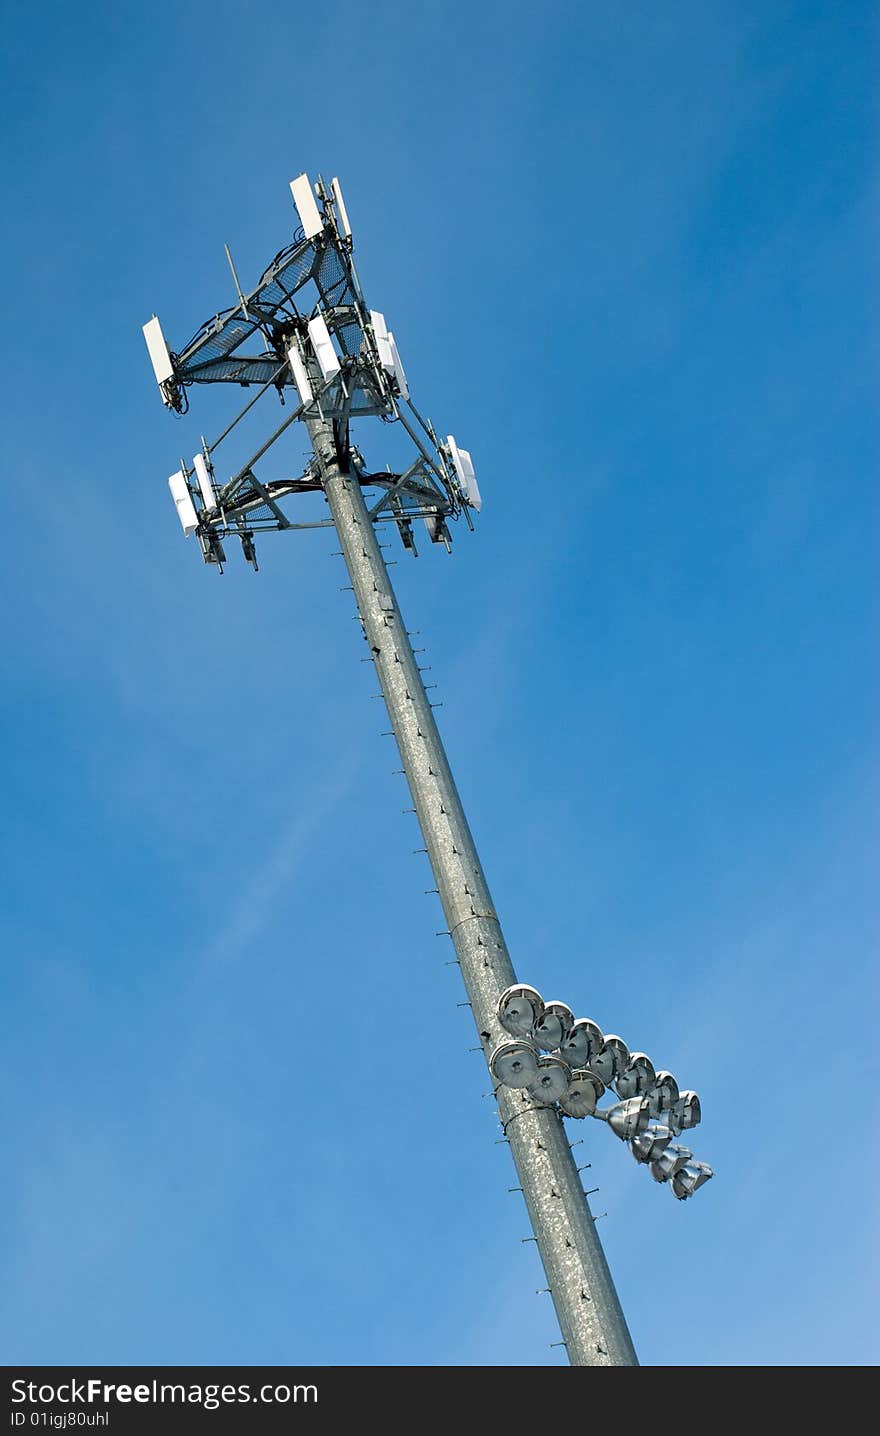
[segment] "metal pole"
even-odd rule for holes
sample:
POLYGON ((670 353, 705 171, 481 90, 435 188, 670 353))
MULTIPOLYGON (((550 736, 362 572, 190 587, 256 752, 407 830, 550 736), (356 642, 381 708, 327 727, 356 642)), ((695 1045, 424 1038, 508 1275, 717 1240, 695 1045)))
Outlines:
MULTIPOLYGON (((500 992, 517 980, 477 853, 359 483, 339 462, 331 424, 319 419, 306 420, 323 483, 394 732, 485 1057, 504 1036, 495 1014, 500 992)), ((503 1129, 511 1149, 570 1363, 577 1366, 631 1366, 639 1364, 561 1119, 555 1109, 535 1106, 527 1094, 501 1087, 496 1092, 503 1129)))

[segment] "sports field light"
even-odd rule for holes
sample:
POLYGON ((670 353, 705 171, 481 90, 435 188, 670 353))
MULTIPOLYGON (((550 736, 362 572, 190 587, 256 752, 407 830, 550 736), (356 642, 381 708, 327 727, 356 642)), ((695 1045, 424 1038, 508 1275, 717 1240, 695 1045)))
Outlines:
POLYGON ((667 1116, 667 1121, 676 1135, 696 1127, 701 1122, 701 1105, 697 1093, 689 1090, 681 1093, 678 1100, 674 1103, 667 1116))
POLYGON ((643 1132, 632 1138, 630 1144, 631 1150, 636 1161, 642 1164, 648 1164, 657 1159, 670 1143, 673 1135, 667 1126, 651 1121, 643 1132))
POLYGON ((693 1195, 697 1190, 714 1176, 713 1169, 706 1163, 692 1160, 679 1169, 672 1178, 671 1183, 673 1194, 678 1200, 683 1200, 693 1195))
POLYGON ((587 1019, 579 1018, 574 1023, 570 1031, 560 1045, 561 1056, 574 1068, 582 1068, 587 1066, 591 1057, 601 1046, 604 1040, 602 1032, 596 1024, 587 1019))
POLYGON ((595 1113, 598 1099, 602 1096, 605 1090, 604 1085, 596 1075, 584 1068, 572 1072, 568 1089, 559 1099, 560 1108, 565 1115, 577 1119, 585 1118, 595 1113))
POLYGON ((503 1042, 496 1047, 490 1059, 490 1071, 497 1082, 512 1088, 520 1088, 527 1087, 538 1078, 538 1055, 533 1043, 524 1039, 516 1039, 503 1042))
POLYGON ((675 1144, 669 1144, 650 1164, 651 1174, 656 1181, 661 1183, 668 1181, 693 1158, 692 1152, 685 1147, 675 1144))
POLYGON ((603 1115, 614 1132, 621 1140, 628 1141, 643 1132, 649 1124, 650 1116, 645 1098, 634 1097, 617 1103, 598 1115, 603 1115))
POLYGON ((574 1016, 571 1010, 564 1002, 550 1001, 545 1004, 541 1017, 535 1022, 533 1032, 535 1042, 542 1050, 551 1051, 558 1050, 574 1026, 574 1016))
POLYGON ((511 1035, 517 1037, 529 1037, 544 1011, 544 1003, 540 993, 528 984, 516 984, 507 988, 500 996, 497 1006, 498 1019, 502 1027, 511 1035))
POLYGON ((630 1052, 624 1040, 615 1034, 604 1035, 596 1023, 586 1018, 574 1018, 571 1008, 559 1001, 544 1002, 537 989, 527 984, 514 984, 501 994, 497 1006, 499 1022, 512 1038, 495 1046, 488 1063, 496 1083, 518 1090, 542 1106, 555 1106, 563 1116, 575 1119, 590 1117, 605 1120, 615 1134, 630 1146, 635 1161, 649 1169, 656 1182, 671 1184, 677 1200, 685 1200, 714 1175, 710 1166, 695 1159, 689 1149, 674 1142, 674 1138, 700 1123, 700 1098, 691 1090, 680 1091, 675 1075, 664 1069, 657 1070, 645 1052, 630 1052), (604 1109, 597 1105, 608 1087, 620 1099, 604 1109))
POLYGON ((590 1068, 603 1082, 606 1086, 610 1086, 623 1071, 629 1060, 629 1050, 621 1038, 613 1034, 605 1035, 602 1046, 591 1057, 588 1064, 590 1068))
POLYGON ((654 1083, 655 1077, 655 1069, 649 1057, 645 1053, 636 1052, 631 1054, 628 1062, 617 1078, 615 1085, 618 1095, 623 1098, 645 1095, 654 1083))
POLYGON ((537 1074, 527 1089, 529 1094, 546 1105, 550 1105, 557 1101, 567 1093, 572 1077, 571 1070, 562 1059, 554 1056, 544 1056, 537 1059, 537 1074))
POLYGON ((679 1099, 679 1089, 675 1078, 670 1072, 663 1070, 656 1072, 654 1082, 646 1094, 653 1116, 658 1116, 671 1110, 679 1099))

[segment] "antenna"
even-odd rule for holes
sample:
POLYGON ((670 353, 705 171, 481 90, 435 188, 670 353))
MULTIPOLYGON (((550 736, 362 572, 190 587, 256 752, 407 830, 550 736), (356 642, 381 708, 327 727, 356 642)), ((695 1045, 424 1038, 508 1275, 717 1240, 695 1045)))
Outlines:
POLYGON ((323 228, 323 221, 317 206, 308 175, 304 173, 289 183, 293 199, 306 240, 311 239, 320 234, 323 228))
POLYGON ((335 350, 323 315, 319 314, 308 321, 308 333, 323 377, 326 382, 340 372, 341 366, 335 350))
POLYGON ((143 326, 143 332, 158 385, 174 378, 174 369, 171 359, 158 318, 154 316, 148 323, 143 326))
POLYGON ((224 248, 226 256, 235 286, 239 298, 239 302, 245 319, 249 318, 246 302, 242 292, 238 277, 228 243, 224 244, 224 248))
POLYGON ((180 470, 171 475, 168 479, 168 484, 185 536, 189 537, 199 529, 199 522, 193 502, 192 497, 184 472, 180 470))
POLYGON ((393 372, 397 382, 398 392, 403 399, 409 399, 409 390, 404 369, 399 354, 393 334, 389 331, 387 336, 391 355, 393 372))
POLYGON ((352 232, 345 204, 343 199, 341 187, 338 179, 334 178, 331 182, 331 188, 336 207, 339 220, 344 236, 350 240, 352 237, 352 232))
MULTIPOLYGON (((225 538, 238 537, 245 560, 256 569, 255 536, 272 531, 334 526, 412 797, 483 1054, 492 1076, 504 1138, 510 1147, 570 1363, 583 1366, 632 1366, 637 1359, 562 1120, 598 1116, 629 1141, 643 1134, 650 1119, 649 1104, 680 1132, 700 1109, 694 1093, 681 1094, 669 1073, 657 1073, 643 1053, 630 1057, 626 1044, 529 986, 519 983, 449 765, 430 701, 378 540, 378 529, 394 525, 406 550, 415 555, 412 520, 422 517, 433 542, 451 546, 451 523, 482 508, 471 454, 450 435, 443 444, 413 404, 397 347, 382 312, 368 308, 353 264, 351 229, 337 178, 328 192, 301 173, 290 185, 301 227, 245 295, 232 268, 240 303, 211 317, 179 352, 169 352, 155 318, 143 331, 166 406, 184 413, 192 386, 220 383, 255 391, 213 444, 205 443, 193 466, 204 507, 197 513, 184 467, 168 481, 185 535, 196 532, 204 561, 223 572, 225 538), (220 444, 264 394, 292 387, 300 403, 267 435, 247 462, 219 482, 213 468, 220 444), (383 447, 388 425, 399 431, 398 467, 364 457, 367 421, 383 447), (322 493, 331 517, 296 523, 287 515, 307 493, 322 493), (293 449, 280 443, 294 424, 308 435, 311 453, 300 471, 285 470, 293 449), (598 1097, 617 1079, 638 1094, 610 1109, 597 1108, 598 1097), (274 352, 251 353, 249 340, 268 335, 274 352), (263 473, 263 459, 274 449, 273 477, 263 473)), ((676 1196, 687 1196, 708 1178, 688 1153, 681 1164, 667 1163, 676 1196)))
POLYGON ((199 488, 206 510, 213 509, 217 505, 207 460, 203 453, 197 453, 192 460, 199 488))

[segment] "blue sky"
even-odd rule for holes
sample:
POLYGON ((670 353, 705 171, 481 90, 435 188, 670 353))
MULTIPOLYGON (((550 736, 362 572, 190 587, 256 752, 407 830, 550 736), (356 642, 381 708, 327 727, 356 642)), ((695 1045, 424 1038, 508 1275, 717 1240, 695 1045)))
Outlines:
POLYGON ((602 1236, 644 1364, 827 1365, 876 1362, 875 1098, 876 776, 872 650, 876 626, 876 326, 867 294, 876 236, 876 11, 862 3, 348 5, 216 4, 15 7, 4 60, 7 517, 2 931, 4 1147, 0 1348, 9 1363, 559 1365, 556 1325, 492 1111, 443 925, 404 790, 327 533, 266 538, 258 576, 236 561, 221 580, 180 537, 165 478, 235 400, 200 391, 183 421, 162 411, 139 330, 155 309, 174 346, 233 297, 222 246, 228 240, 246 285, 293 233, 287 181, 302 169, 342 176, 367 298, 390 317, 419 406, 472 450, 486 505, 475 534, 391 570, 409 619, 429 651, 444 733, 519 975, 642 1048, 703 1095, 704 1121, 693 1145, 718 1176, 692 1203, 675 1204, 602 1128, 582 1130, 602 1236))

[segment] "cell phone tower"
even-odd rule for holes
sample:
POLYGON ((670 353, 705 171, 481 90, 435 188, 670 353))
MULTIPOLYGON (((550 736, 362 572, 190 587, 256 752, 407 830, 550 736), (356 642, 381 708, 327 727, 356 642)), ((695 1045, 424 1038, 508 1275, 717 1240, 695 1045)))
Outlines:
POLYGON ((257 570, 255 535, 265 531, 335 527, 441 901, 482 1049, 493 1081, 503 1136, 510 1148, 570 1363, 579 1366, 634 1366, 637 1359, 562 1118, 602 1118, 676 1198, 687 1198, 713 1174, 672 1138, 700 1121, 697 1094, 680 1091, 674 1078, 558 1001, 544 1002, 536 988, 518 982, 380 547, 376 526, 395 526, 405 549, 416 553, 414 522, 423 520, 430 542, 451 546, 448 520, 463 517, 469 526, 482 505, 471 456, 450 434, 442 440, 414 405, 394 336, 381 312, 368 309, 354 265, 352 232, 338 180, 311 182, 305 173, 290 183, 299 227, 247 295, 242 290, 227 248, 238 303, 212 317, 180 351, 170 350, 155 315, 143 330, 162 400, 175 413, 186 413, 190 385, 223 383, 257 390, 219 437, 167 480, 185 536, 195 535, 205 563, 223 571, 226 541, 238 539, 245 559, 257 570), (238 471, 221 482, 214 468, 215 450, 260 399, 271 390, 294 406, 238 471), (409 461, 397 468, 370 468, 351 436, 352 421, 370 417, 401 426, 409 461), (290 479, 260 478, 256 467, 294 423, 306 428, 312 451, 303 471, 290 479), (331 516, 313 522, 292 522, 285 511, 292 496, 322 493, 331 516), (603 1109, 596 1103, 611 1086, 620 1100, 603 1109))

